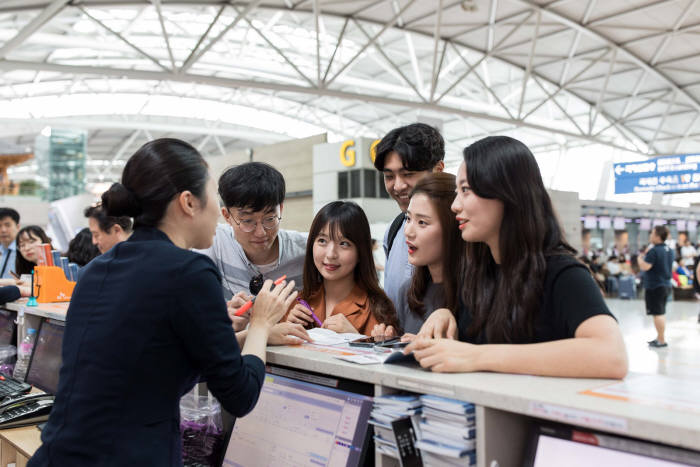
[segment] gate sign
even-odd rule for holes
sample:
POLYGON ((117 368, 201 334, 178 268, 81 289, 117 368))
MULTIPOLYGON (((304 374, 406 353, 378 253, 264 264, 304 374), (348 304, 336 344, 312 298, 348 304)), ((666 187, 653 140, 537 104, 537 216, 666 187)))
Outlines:
POLYGON ((647 192, 693 192, 700 191, 700 154, 690 154, 655 158, 644 161, 627 163, 614 163, 615 194, 647 192))

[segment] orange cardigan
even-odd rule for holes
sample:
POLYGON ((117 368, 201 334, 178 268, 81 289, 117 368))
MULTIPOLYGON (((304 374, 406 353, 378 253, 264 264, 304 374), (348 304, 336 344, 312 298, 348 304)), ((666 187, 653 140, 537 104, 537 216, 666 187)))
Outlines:
MULTIPOLYGON (((352 290, 348 296, 336 304, 331 315, 342 313, 357 330, 358 333, 370 336, 375 325, 379 323, 370 311, 370 305, 367 293, 356 285, 352 290)), ((325 299, 324 290, 322 286, 321 289, 311 297, 308 301, 317 317, 323 322, 326 318, 325 299)))

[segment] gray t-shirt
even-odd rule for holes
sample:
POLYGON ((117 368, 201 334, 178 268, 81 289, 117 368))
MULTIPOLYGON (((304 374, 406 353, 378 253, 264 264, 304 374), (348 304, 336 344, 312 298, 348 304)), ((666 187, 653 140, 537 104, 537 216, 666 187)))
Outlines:
POLYGON ((404 332, 417 334, 423 324, 430 314, 436 309, 444 307, 444 291, 442 285, 431 283, 428 287, 425 295, 423 299, 425 310, 423 317, 415 313, 410 311, 407 300, 407 293, 412 282, 408 281, 403 284, 399 291, 399 296, 395 305, 399 322, 404 332))
MULTIPOLYGON (((387 256, 385 267, 384 282, 384 289, 388 297, 396 305, 398 299, 401 286, 406 282, 410 282, 413 272, 413 267, 408 261, 408 250, 404 233, 405 219, 395 237, 391 250, 387 256)), ((390 225, 385 232, 383 244, 385 254, 388 250, 388 237, 390 225)))
MULTIPOLYGON (((221 273, 224 296, 227 300, 239 291, 249 292, 249 281, 261 272, 258 267, 248 259, 241 245, 235 238, 233 228, 227 224, 218 224, 213 244, 209 249, 197 251, 211 258, 221 273)), ((275 267, 263 273, 264 279, 274 280, 283 275, 287 276, 287 281, 295 280, 295 288, 301 289, 303 285, 303 267, 306 248, 307 234, 294 231, 280 230, 278 234, 279 246, 279 257, 275 267)))

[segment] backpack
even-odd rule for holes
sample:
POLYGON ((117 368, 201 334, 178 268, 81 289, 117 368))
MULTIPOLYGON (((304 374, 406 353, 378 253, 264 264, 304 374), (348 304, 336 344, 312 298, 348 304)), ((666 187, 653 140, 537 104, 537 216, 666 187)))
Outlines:
POLYGON ((389 229, 387 248, 387 257, 388 257, 392 247, 395 238, 405 219, 405 213, 401 212, 393 221, 389 229))

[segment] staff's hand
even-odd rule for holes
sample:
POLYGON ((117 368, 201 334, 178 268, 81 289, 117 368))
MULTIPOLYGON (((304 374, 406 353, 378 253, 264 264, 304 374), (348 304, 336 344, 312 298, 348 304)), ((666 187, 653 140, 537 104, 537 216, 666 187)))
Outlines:
POLYGON ((250 328, 260 326, 265 327, 268 331, 278 322, 291 306, 298 293, 294 289, 294 280, 287 283, 284 281, 272 289, 273 282, 270 280, 266 280, 256 299, 250 319, 250 328))
POLYGON ((434 311, 426 320, 418 333, 418 337, 429 338, 440 338, 457 339, 457 325, 456 320, 452 313, 447 308, 441 308, 434 311))
POLYGON ((396 337, 396 332, 392 325, 376 324, 372 330, 371 336, 377 338, 382 338, 386 339, 396 337))
POLYGON ((234 331, 237 332, 246 328, 250 318, 250 310, 240 316, 235 316, 235 314, 241 306, 243 306, 252 296, 246 294, 246 293, 242 291, 235 294, 227 303, 227 309, 229 317, 233 324, 234 331))
POLYGON ((299 324, 305 327, 307 327, 314 324, 314 321, 311 315, 312 312, 306 307, 298 303, 288 312, 286 321, 290 323, 299 324))
POLYGON ((450 339, 435 339, 419 337, 404 348, 404 353, 407 354, 411 352, 422 367, 435 372, 471 372, 480 370, 477 365, 480 350, 479 346, 450 339))
POLYGON ((329 317, 323 322, 323 327, 334 331, 338 333, 358 333, 357 329, 349 322, 345 315, 341 314, 337 314, 329 317))
POLYGON ((293 345, 300 344, 304 341, 312 342, 312 340, 301 324, 295 324, 287 322, 279 323, 273 326, 268 337, 268 345, 293 345))

